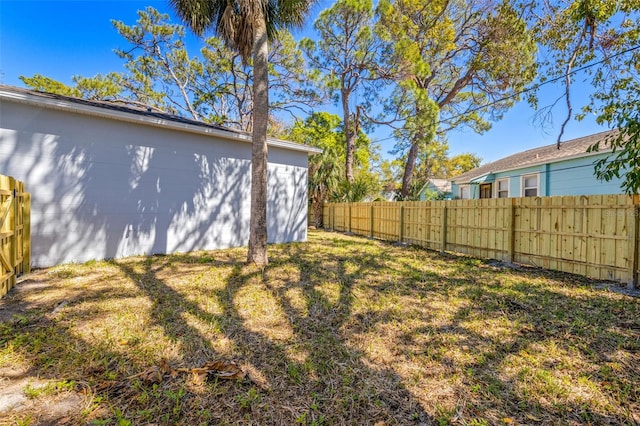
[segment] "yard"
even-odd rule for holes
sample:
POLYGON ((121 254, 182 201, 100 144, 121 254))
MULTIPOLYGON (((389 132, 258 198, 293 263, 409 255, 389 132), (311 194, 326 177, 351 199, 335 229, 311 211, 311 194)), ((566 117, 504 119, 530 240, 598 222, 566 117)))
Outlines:
POLYGON ((309 234, 309 242, 271 246, 269 267, 265 271, 243 265, 246 249, 201 252, 179 255, 129 258, 116 261, 69 265, 35 271, 0 302, 0 415, 10 424, 212 424, 301 425, 540 424, 640 424, 640 300, 598 287, 597 282, 575 276, 530 269, 513 269, 486 261, 449 255, 315 230, 309 234))

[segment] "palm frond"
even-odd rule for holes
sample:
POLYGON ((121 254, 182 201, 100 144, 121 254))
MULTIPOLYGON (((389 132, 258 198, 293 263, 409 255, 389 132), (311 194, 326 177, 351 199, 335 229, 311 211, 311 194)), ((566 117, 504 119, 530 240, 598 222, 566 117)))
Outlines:
POLYGON ((268 37, 272 40, 276 38, 278 30, 285 28, 300 27, 304 22, 307 12, 315 0, 169 0, 171 5, 180 19, 197 34, 201 35, 209 29, 222 38, 231 49, 238 51, 245 62, 251 57, 254 39, 254 28, 257 19, 265 19, 268 37))

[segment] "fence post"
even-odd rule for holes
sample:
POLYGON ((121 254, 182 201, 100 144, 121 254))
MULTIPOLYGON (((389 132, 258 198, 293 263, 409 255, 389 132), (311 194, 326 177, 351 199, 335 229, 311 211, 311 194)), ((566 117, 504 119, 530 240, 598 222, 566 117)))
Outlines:
POLYGON ((374 206, 373 202, 371 203, 370 204, 370 238, 374 238, 374 206))
POLYGON ((628 221, 629 225, 629 244, 628 253, 630 257, 629 260, 629 278, 627 285, 629 289, 635 289, 638 283, 637 281, 638 261, 638 248, 639 226, 639 215, 640 211, 637 204, 633 204, 630 209, 630 216, 628 221))
POLYGON ((507 222, 508 226, 508 234, 507 236, 508 240, 508 244, 507 248, 508 252, 508 262, 513 263, 515 259, 515 199, 509 197, 508 201, 510 202, 508 220, 507 222))
POLYGON ((18 219, 17 215, 18 209, 18 201, 17 197, 18 189, 18 183, 14 178, 10 178, 10 189, 12 193, 12 206, 10 207, 9 218, 9 226, 12 233, 11 240, 12 241, 9 256, 10 256, 9 261, 14 274, 12 281, 15 286, 17 271, 16 265, 18 248, 18 219))
POLYGON ((443 203, 442 211, 441 224, 442 225, 441 232, 441 239, 442 239, 441 243, 442 243, 441 251, 443 254, 446 250, 447 240, 446 235, 447 231, 447 208, 446 203, 443 203))
POLYGON ((31 248, 30 244, 31 230, 30 214, 31 206, 31 197, 30 193, 24 192, 23 196, 23 260, 22 268, 24 274, 30 273, 31 248))
POLYGON ((348 232, 351 233, 352 233, 352 207, 351 203, 348 203, 348 209, 349 221, 348 232))
POLYGON ((335 205, 332 203, 329 207, 329 214, 330 230, 333 231, 334 231, 334 225, 335 209, 335 205))
POLYGON ((401 243, 403 242, 404 222, 404 205, 401 204, 399 210, 399 242, 401 243))

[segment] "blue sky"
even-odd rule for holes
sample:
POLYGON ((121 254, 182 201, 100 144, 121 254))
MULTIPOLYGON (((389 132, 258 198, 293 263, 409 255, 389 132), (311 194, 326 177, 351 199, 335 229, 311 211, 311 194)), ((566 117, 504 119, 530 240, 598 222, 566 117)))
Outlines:
MULTIPOLYGON (((151 5, 162 12, 172 13, 167 0, 17 0, 0 0, 0 83, 23 87, 19 76, 41 74, 69 84, 74 75, 92 76, 99 73, 104 74, 113 71, 123 71, 123 61, 113 53, 113 49, 127 47, 126 43, 112 27, 110 20, 115 19, 132 25, 137 19, 137 11, 151 5)), ((543 128, 533 122, 535 111, 522 101, 505 114, 502 120, 494 124, 492 130, 480 136, 471 131, 453 131, 448 135, 451 155, 470 151, 480 156, 486 163, 516 152, 554 143, 564 116, 563 101, 554 111, 554 125, 543 128)), ((604 130, 591 117, 582 122, 571 121, 562 139, 567 140, 604 130)), ((574 109, 585 102, 588 94, 589 86, 580 82, 581 75, 577 75, 577 84, 573 92, 574 109)), ((560 86, 548 85, 541 94, 540 106, 550 103, 560 95, 562 90, 560 86)), ((381 129, 370 135, 373 140, 384 139, 381 143, 384 155, 394 144, 388 137, 388 131, 381 129)), ((307 27, 311 26, 314 18, 323 9, 331 5, 331 0, 321 0, 313 9, 307 27)), ((198 39, 190 35, 189 48, 195 53, 198 49, 198 39)), ((325 108, 335 112, 334 106, 330 105, 325 108)))

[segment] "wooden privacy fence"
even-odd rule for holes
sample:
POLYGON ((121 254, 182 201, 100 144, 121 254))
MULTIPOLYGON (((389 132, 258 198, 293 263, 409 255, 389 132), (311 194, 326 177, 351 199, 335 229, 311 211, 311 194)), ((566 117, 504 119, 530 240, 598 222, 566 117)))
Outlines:
POLYGON ((596 196, 568 196, 439 201, 355 203, 327 204, 324 208, 324 228, 387 240, 419 245, 434 250, 459 252, 473 256, 527 264, 544 268, 579 274, 593 278, 619 281, 635 286, 638 276, 638 237, 639 223, 638 196, 614 195, 596 196))
POLYGON ((4 296, 16 283, 16 277, 30 271, 30 194, 25 192, 25 187, 23 182, 18 181, 11 177, 0 175, 0 297, 4 296))

